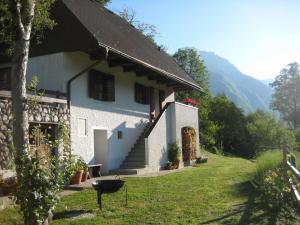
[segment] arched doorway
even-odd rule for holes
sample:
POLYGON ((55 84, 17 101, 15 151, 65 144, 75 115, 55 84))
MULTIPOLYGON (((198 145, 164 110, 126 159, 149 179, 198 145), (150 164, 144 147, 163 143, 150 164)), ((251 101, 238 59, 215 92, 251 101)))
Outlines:
POLYGON ((189 162, 196 159, 196 139, 197 137, 195 129, 190 127, 184 127, 181 129, 182 139, 182 147, 183 161, 185 162, 189 162))

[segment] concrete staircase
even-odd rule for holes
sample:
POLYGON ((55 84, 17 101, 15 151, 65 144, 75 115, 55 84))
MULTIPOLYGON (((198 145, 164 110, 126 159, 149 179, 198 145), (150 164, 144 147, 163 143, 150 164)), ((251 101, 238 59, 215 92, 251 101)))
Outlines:
POLYGON ((144 130, 138 138, 131 150, 128 154, 124 161, 122 163, 120 167, 120 169, 112 170, 111 169, 110 174, 118 174, 123 175, 134 174, 138 174, 145 170, 145 136, 148 130, 150 129, 151 123, 148 123, 145 128, 144 130))

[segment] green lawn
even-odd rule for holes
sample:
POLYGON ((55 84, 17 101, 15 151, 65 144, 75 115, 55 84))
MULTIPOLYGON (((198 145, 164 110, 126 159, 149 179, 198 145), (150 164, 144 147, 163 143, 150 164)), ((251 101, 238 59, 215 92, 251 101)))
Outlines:
MULTIPOLYGON (((225 224, 229 225, 242 224, 263 224, 267 225, 286 224, 280 217, 273 215, 269 215, 260 209, 255 191, 249 182, 248 182, 255 167, 254 163, 240 158, 219 156, 206 153, 209 157, 209 162, 198 167, 190 169, 180 172, 158 177, 146 178, 127 178, 126 182, 128 189, 129 200, 127 208, 124 204, 124 192, 120 190, 117 194, 103 195, 103 210, 100 211, 96 203, 96 193, 92 190, 86 190, 63 198, 55 212, 55 219, 53 224, 57 225, 66 224, 85 224, 89 225, 96 224, 114 224, 119 225, 132 224, 151 224, 155 225, 162 224, 225 224), (95 217, 82 219, 73 220, 69 219, 70 213, 83 213, 88 212, 96 215, 95 217)), ((15 209, 0 210, 0 224, 20 224, 20 216, 15 209)), ((298 224, 295 220, 292 224, 298 224)))

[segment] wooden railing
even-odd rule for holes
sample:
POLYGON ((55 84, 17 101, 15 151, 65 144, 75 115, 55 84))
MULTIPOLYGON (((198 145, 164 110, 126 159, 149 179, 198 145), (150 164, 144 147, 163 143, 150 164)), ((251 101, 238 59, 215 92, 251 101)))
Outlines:
MULTIPOLYGON (((297 170, 296 165, 296 156, 291 153, 290 151, 290 147, 288 146, 286 146, 283 150, 283 161, 286 175, 288 171, 291 171, 292 174, 296 181, 296 182, 300 183, 300 172, 297 170), (290 157, 287 156, 289 155, 290 157)), ((300 207, 300 195, 297 189, 297 187, 293 180, 289 180, 289 181, 291 184, 291 188, 295 198, 297 202, 299 207, 300 207)))

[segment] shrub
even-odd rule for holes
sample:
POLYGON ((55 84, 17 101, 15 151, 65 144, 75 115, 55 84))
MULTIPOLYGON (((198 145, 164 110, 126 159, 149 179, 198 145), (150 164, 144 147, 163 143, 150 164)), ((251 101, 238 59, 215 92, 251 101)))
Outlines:
POLYGON ((256 163, 256 172, 255 170, 254 178, 255 182, 259 184, 259 185, 262 184, 265 177, 269 170, 270 171, 274 170, 277 168, 282 164, 283 156, 282 157, 282 152, 278 150, 271 150, 262 154, 257 158, 256 163))
MULTIPOLYGON (((260 188, 261 199, 266 208, 272 211, 280 211, 285 210, 289 211, 288 209, 293 207, 293 198, 291 192, 292 191, 289 183, 284 174, 285 172, 282 167, 283 166, 281 166, 277 168, 272 170, 269 170, 265 173, 259 188, 260 188)), ((290 178, 291 174, 290 174, 288 178, 290 178)))
POLYGON ((175 143, 170 144, 168 152, 168 157, 170 162, 174 162, 180 158, 180 155, 181 151, 180 147, 177 142, 173 142, 175 143))

